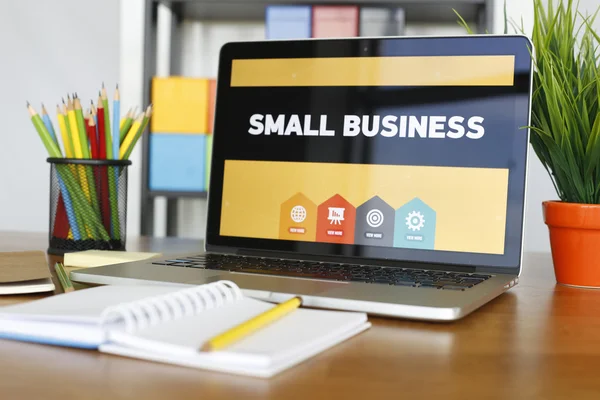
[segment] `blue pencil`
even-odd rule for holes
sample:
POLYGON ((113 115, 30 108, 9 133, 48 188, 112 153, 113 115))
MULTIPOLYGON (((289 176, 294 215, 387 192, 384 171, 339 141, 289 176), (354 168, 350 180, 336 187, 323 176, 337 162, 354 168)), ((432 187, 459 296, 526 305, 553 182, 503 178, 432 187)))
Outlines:
POLYGON ((116 87, 113 104, 113 121, 112 132, 113 138, 112 142, 113 148, 113 159, 119 159, 120 135, 120 98, 118 84, 116 87))
POLYGON ((58 143, 56 135, 51 121, 49 116, 46 110, 44 105, 42 103, 42 119, 52 139, 57 145, 58 147, 58 143))
MULTIPOLYGON (((113 138, 112 142, 113 150, 113 159, 119 159, 120 137, 120 97, 119 93, 118 84, 117 84, 114 96, 113 105, 113 122, 112 132, 113 138)), ((119 193, 119 168, 114 166, 114 173, 115 193, 119 193)), ((113 230, 113 236, 115 227, 111 225, 111 229, 113 230)))
POLYGON ((69 193, 60 175, 58 175, 58 179, 62 196, 64 202, 67 215, 73 236, 73 240, 81 240, 81 236, 78 227, 75 216, 74 211, 69 193))

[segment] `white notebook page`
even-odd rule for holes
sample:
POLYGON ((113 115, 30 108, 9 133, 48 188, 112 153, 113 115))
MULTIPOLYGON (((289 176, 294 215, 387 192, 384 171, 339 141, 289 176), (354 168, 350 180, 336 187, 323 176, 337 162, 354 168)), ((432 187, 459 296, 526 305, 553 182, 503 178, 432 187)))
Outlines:
MULTIPOLYGON (((238 362, 261 363, 272 362, 277 358, 286 357, 287 353, 296 351, 324 339, 328 340, 366 322, 366 314, 320 310, 298 309, 249 336, 232 345, 223 351, 213 353, 225 358, 233 357, 238 362)), ((237 303, 214 309, 206 310, 196 316, 188 317, 160 324, 140 330, 132 334, 121 332, 114 332, 110 334, 111 342, 151 352, 175 354, 185 357, 198 354, 198 349, 209 339, 275 306, 273 304, 249 298, 245 298, 237 303)))
POLYGON ((0 308, 0 319, 14 319, 80 323, 99 323, 101 313, 105 308, 126 302, 138 300, 152 296, 160 295, 181 290, 181 286, 102 286, 54 296, 31 302, 0 308))

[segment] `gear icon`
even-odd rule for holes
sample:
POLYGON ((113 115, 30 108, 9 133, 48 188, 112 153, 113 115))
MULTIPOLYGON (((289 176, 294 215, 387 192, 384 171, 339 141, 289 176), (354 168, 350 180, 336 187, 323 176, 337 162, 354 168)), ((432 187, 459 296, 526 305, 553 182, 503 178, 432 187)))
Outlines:
POLYGON ((422 230, 420 229, 424 227, 425 222, 425 218, 424 217, 420 212, 416 211, 411 211, 406 218, 406 224, 409 229, 413 231, 417 231, 422 230))

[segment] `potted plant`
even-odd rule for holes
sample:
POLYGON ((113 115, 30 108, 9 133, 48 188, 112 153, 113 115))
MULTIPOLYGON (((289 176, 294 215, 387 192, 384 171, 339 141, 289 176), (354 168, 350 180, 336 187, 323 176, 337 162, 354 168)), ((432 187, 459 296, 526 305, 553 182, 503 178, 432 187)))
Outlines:
MULTIPOLYGON (((546 201, 542 204, 544 220, 549 229, 551 247, 556 278, 559 283, 568 285, 600 288, 600 78, 599 55, 600 37, 592 27, 595 16, 589 17, 580 14, 572 0, 562 0, 556 5, 550 0, 546 6, 539 0, 534 0, 534 25, 532 39, 535 48, 531 130, 530 138, 533 149, 548 173, 559 197, 560 201, 546 201)), ((468 29, 462 17, 460 22, 468 29)))

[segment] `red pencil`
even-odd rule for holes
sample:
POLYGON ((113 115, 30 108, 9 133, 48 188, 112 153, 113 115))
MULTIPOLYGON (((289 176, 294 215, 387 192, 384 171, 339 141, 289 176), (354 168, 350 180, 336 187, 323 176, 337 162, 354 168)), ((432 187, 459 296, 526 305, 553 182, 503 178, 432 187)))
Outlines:
MULTIPOLYGON (((103 225, 108 232, 111 232, 111 216, 109 198, 108 169, 105 165, 100 168, 100 175, 101 189, 99 192, 101 210, 103 225)), ((105 123, 103 106, 100 96, 98 102, 97 114, 98 126, 98 139, 97 148, 99 159, 106 159, 105 123)))
POLYGON ((99 96, 98 103, 97 113, 98 125, 98 137, 99 159, 106 159, 106 151, 105 128, 105 123, 103 107, 101 98, 99 96))
POLYGON ((87 132, 91 148, 92 158, 97 159, 99 155, 96 134, 96 129, 94 119, 90 112, 87 122, 87 132))

